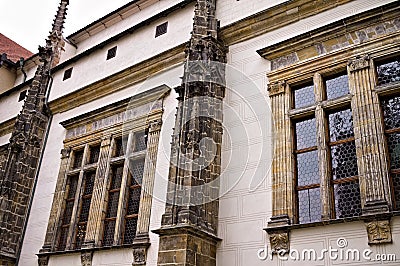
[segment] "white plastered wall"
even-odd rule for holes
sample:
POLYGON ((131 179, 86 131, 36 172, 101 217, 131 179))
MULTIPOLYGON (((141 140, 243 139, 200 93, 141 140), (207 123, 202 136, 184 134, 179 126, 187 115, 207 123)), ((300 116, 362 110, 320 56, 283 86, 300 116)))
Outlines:
POLYGON ((111 75, 138 63, 186 42, 190 39, 190 33, 192 26, 194 5, 190 5, 185 8, 181 9, 142 28, 120 39, 116 43, 111 43, 104 47, 82 58, 77 62, 72 64, 57 72, 54 77, 53 89, 50 94, 50 101, 72 92, 96 81, 111 75), (155 30, 156 26, 167 21, 168 21, 168 29, 167 33, 155 38, 155 30), (107 50, 117 45, 117 50, 116 57, 106 61, 107 50), (70 79, 63 81, 64 70, 73 67, 72 75, 70 79))
MULTIPOLYGON (((178 65, 155 76, 142 83, 130 86, 120 91, 63 113, 54 115, 42 163, 34 197, 21 253, 20 265, 29 266, 37 266, 37 260, 36 256, 43 245, 55 189, 60 163, 60 152, 63 147, 66 131, 59 122, 69 119, 134 95, 146 90, 165 84, 172 88, 180 85, 180 78, 183 74, 183 65, 178 65)), ((161 226, 161 217, 165 209, 165 199, 167 184, 165 179, 168 177, 168 172, 170 148, 170 137, 172 133, 174 113, 176 109, 176 94, 172 91, 165 99, 164 105, 163 124, 161 131, 160 142, 157 161, 157 171, 155 179, 155 197, 153 201, 150 225, 150 230, 156 229, 161 226)), ((102 265, 132 265, 132 249, 128 249, 112 250, 95 252, 93 259, 93 266, 102 265)), ((80 254, 70 255, 52 256, 48 265, 80 265, 80 254)), ((150 233, 151 245, 148 252, 148 257, 149 265, 156 266, 158 248, 158 237, 155 233, 150 233)))
MULTIPOLYGON (((268 128, 264 133, 268 134, 261 139, 259 135, 259 126, 265 124, 270 125, 269 100, 266 100, 265 109, 260 117, 267 119, 257 124, 251 116, 254 112, 247 110, 249 106, 257 108, 257 104, 251 104, 264 101, 259 99, 254 99, 254 89, 245 93, 243 99, 239 99, 231 92, 240 82, 244 82, 246 76, 253 80, 263 94, 267 96, 267 85, 266 74, 270 69, 269 62, 258 55, 257 50, 349 16, 374 8, 393 1, 358 0, 311 17, 230 47, 228 57, 228 64, 240 70, 244 76, 236 75, 237 79, 233 81, 234 85, 232 90, 228 90, 225 100, 228 106, 232 106, 232 109, 224 111, 224 136, 222 160, 223 160, 222 188, 227 187, 231 189, 220 198, 219 215, 219 237, 223 239, 219 244, 217 251, 217 266, 300 265, 335 265, 339 263, 330 261, 308 262, 278 261, 275 256, 273 261, 263 261, 258 259, 257 251, 265 247, 268 242, 268 237, 264 229, 272 214, 272 197, 271 176, 269 171, 271 154, 266 152, 258 164, 252 158, 257 151, 257 147, 252 148, 251 144, 258 145, 270 152, 273 148, 268 128), (242 144, 247 142, 239 136, 233 136, 234 143, 230 144, 226 132, 237 132, 239 124, 245 124, 247 128, 249 148, 242 144), (234 157, 232 162, 231 154, 237 154, 235 149, 250 159, 234 157), (252 183, 265 176, 263 182, 255 189, 252 183), (229 182, 238 182, 234 186, 229 182), (246 167, 242 166, 247 159, 246 167), (237 111, 238 115, 233 112, 237 111)), ((319 250, 330 245, 340 237, 346 236, 350 248, 358 248, 362 250, 368 246, 367 235, 364 224, 356 222, 328 226, 293 230, 290 236, 292 248, 300 249, 313 248, 319 250)), ((394 241, 394 245, 384 245, 379 248, 371 248, 375 252, 386 252, 397 253, 400 248, 399 241, 394 241)), ((396 217, 393 221, 393 238, 400 238, 396 235, 400 228, 400 219, 396 217)), ((345 265, 377 265, 371 262, 360 261, 350 263, 345 265)), ((220 10, 220 15, 229 11, 220 10)), ((399 260, 393 265, 400 265, 399 260)), ((226 1, 222 0, 220 6, 226 1)))

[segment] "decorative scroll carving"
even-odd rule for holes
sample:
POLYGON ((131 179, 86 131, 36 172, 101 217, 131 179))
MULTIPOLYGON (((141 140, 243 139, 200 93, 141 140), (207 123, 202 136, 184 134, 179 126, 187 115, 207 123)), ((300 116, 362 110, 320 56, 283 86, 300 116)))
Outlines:
POLYGON ((289 238, 289 231, 279 231, 281 232, 277 232, 269 233, 269 237, 270 243, 272 250, 274 253, 284 251, 285 253, 289 251, 289 245, 290 247, 289 238))
POLYGON ((133 256, 134 260, 132 265, 145 265, 146 263, 146 255, 147 249, 144 247, 134 247, 133 250, 133 256))
POLYGON ((365 68, 368 68, 370 65, 370 59, 369 55, 363 55, 361 56, 357 56, 355 59, 351 60, 348 61, 349 70, 352 72, 358 70, 365 68))
POLYGON ((371 244, 391 243, 392 241, 392 237, 390 225, 390 221, 388 220, 376 220, 368 222, 367 221, 366 225, 368 236, 368 243, 371 244))
POLYGON ((93 251, 91 250, 84 250, 83 252, 82 250, 81 257, 81 265, 84 266, 92 266, 93 251))
POLYGON ((280 82, 270 83, 268 86, 269 96, 272 96, 284 93, 285 89, 285 85, 286 85, 285 81, 278 81, 280 82))

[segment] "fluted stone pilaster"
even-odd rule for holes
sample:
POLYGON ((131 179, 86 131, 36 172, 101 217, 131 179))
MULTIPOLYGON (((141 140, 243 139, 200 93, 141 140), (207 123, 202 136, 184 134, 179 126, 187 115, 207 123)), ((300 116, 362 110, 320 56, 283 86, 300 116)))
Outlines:
POLYGON ((100 153, 98 163, 93 191, 91 201, 90 211, 88 221, 85 238, 84 245, 82 245, 86 248, 91 248, 100 245, 99 241, 101 236, 101 228, 103 216, 103 212, 98 210, 102 210, 105 208, 104 204, 107 191, 107 186, 109 167, 109 161, 111 141, 111 136, 106 136, 108 137, 104 137, 101 143, 100 153))

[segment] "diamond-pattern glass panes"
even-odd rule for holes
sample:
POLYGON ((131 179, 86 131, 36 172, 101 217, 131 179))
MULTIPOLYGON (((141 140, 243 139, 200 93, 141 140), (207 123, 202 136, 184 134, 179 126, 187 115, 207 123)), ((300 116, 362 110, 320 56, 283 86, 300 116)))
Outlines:
POLYGON ((111 169, 110 184, 108 195, 108 199, 106 215, 104 223, 104 227, 103 244, 106 246, 112 245, 113 243, 115 227, 116 220, 118 209, 119 200, 122 181, 123 171, 123 165, 113 165, 111 169))
POLYGON ((384 116, 385 130, 388 150, 389 154, 390 168, 390 174, 392 179, 393 193, 395 209, 400 211, 400 97, 399 96, 386 99, 382 100, 382 107, 384 116))
POLYGON ((57 250, 65 250, 66 246, 66 242, 68 235, 69 228, 72 216, 75 198, 76 193, 77 189, 79 175, 74 175, 68 177, 66 189, 67 197, 65 204, 65 207, 62 219, 61 229, 57 246, 57 250))
POLYGON ((392 170, 399 169, 400 169, 400 130, 399 132, 395 132, 390 134, 387 134, 387 143, 390 156, 390 167, 392 170))
POLYGON ((312 188, 314 189, 310 189, 302 190, 298 192, 299 209, 299 222, 300 224, 307 223, 316 222, 321 220, 321 207, 320 188, 312 188))
POLYGON ((144 169, 144 157, 143 159, 137 160, 130 160, 129 163, 129 169, 133 177, 133 182, 136 184, 142 184, 143 175, 144 169))
POLYGON ((325 84, 327 99, 334 99, 349 94, 349 90, 348 77, 345 73, 344 75, 337 76, 332 78, 328 78, 325 80, 325 84))
POLYGON ((355 141, 350 141, 352 142, 347 142, 333 146, 331 148, 332 172, 332 176, 334 180, 357 176, 358 174, 357 159, 356 154, 355 141))
POLYGON ((334 188, 333 190, 336 218, 342 218, 358 216, 361 214, 360 195, 360 191, 358 177, 358 169, 352 117, 351 109, 344 110, 329 114, 329 124, 331 159, 331 176, 334 188))
POLYGON ((88 164, 90 164, 97 163, 99 159, 100 151, 100 146, 99 144, 97 145, 91 146, 89 150, 89 157, 88 164))
POLYGON ((125 137, 120 137, 115 139, 114 142, 113 154, 111 155, 114 157, 119 157, 124 155, 128 139, 127 136, 123 136, 125 137))
POLYGON ((124 244, 132 244, 134 238, 136 234, 137 221, 137 217, 129 219, 126 219, 125 224, 124 241, 123 239, 124 244))
POLYGON ((351 138, 354 136, 353 126, 352 113, 350 109, 345 110, 329 114, 329 122, 330 142, 334 142, 346 139, 351 138))
POLYGON ((399 82, 400 80, 400 58, 395 58, 388 62, 378 64, 377 67, 378 85, 383 85, 395 82, 399 82))
POLYGON ((388 99, 386 99, 382 100, 382 106, 384 117, 385 129, 388 130, 393 129, 400 128, 400 95, 399 97, 395 97, 388 99))
POLYGON ((335 184, 334 187, 335 206, 336 212, 336 218, 342 218, 353 217, 361 215, 361 207, 360 192, 358 180, 357 181, 335 184))
POLYGON ((297 162, 298 186, 305 186, 313 184, 320 184, 319 167, 318 158, 318 154, 317 150, 315 150, 313 151, 297 154, 297 162))
POLYGON ((315 103, 314 87, 312 83, 310 84, 306 84, 299 86, 297 86, 293 87, 293 90, 294 108, 299 108, 312 105, 315 103))
POLYGON ((396 172, 398 173, 392 173, 391 178, 392 176, 392 181, 394 190, 394 194, 395 208, 396 210, 400 210, 400 172, 396 172))
POLYGON ((320 182, 317 145, 316 122, 315 118, 305 120, 296 122, 295 124, 296 140, 296 148, 295 152, 296 158, 297 182, 298 215, 299 223, 307 223, 319 221, 321 218, 320 182))
POLYGON ((72 168, 75 169, 80 168, 82 164, 84 151, 82 148, 82 150, 78 150, 74 152, 72 168))
POLYGON ((147 141, 147 135, 145 131, 143 131, 135 133, 134 149, 135 153, 137 151, 141 151, 146 149, 147 141))
POLYGON ((296 146, 297 150, 301 150, 302 149, 311 147, 316 146, 317 135, 316 130, 316 122, 315 118, 311 118, 311 119, 306 120, 295 123, 296 139, 296 146))

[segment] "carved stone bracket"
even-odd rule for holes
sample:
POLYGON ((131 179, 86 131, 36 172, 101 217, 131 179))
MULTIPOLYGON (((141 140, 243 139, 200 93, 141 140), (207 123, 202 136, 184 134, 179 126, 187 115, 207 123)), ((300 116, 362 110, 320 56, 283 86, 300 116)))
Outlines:
POLYGON ((373 244, 392 243, 392 236, 390 224, 390 219, 385 219, 387 220, 377 220, 367 221, 365 222, 368 235, 368 244, 373 244))
POLYGON ((349 60, 348 65, 351 72, 362 69, 371 67, 370 66, 370 59, 369 55, 364 55, 360 56, 357 56, 355 59, 349 60))
POLYGON ((92 266, 93 252, 94 254, 93 250, 83 250, 81 253, 81 265, 84 266, 92 266))
POLYGON ((277 81, 279 82, 271 83, 268 86, 269 96, 272 96, 284 93, 286 84, 285 81, 277 81))
POLYGON ((290 245, 289 238, 289 231, 287 230, 280 230, 282 231, 277 231, 269 232, 269 239, 271 247, 273 253, 279 253, 283 252, 284 253, 289 252, 290 245))
POLYGON ((147 250, 148 246, 134 246, 133 249, 133 262, 132 264, 133 266, 138 265, 146 265, 147 250))
POLYGON ((39 256, 38 261, 38 266, 48 266, 49 258, 49 256, 39 256))

